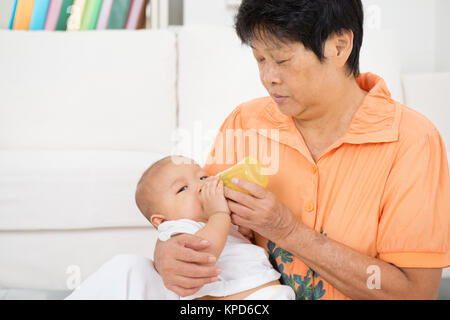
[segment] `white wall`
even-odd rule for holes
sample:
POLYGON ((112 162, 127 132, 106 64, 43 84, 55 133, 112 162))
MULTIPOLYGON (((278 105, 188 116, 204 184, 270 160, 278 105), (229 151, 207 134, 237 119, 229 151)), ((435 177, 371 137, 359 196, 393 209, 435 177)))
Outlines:
POLYGON ((234 17, 236 10, 226 5, 226 0, 184 0, 184 25, 197 25, 208 24, 219 25, 232 26, 234 21, 234 17))
POLYGON ((436 31, 437 29, 436 38, 436 70, 450 72, 450 0, 438 0, 436 7, 436 31))
POLYGON ((402 72, 407 73, 412 72, 416 73, 429 72, 434 72, 436 64, 436 25, 435 21, 436 17, 436 0, 363 0, 365 7, 367 8, 374 5, 378 6, 380 11, 380 25, 381 29, 392 29, 396 35, 399 42, 400 54, 400 59, 402 63, 402 72))

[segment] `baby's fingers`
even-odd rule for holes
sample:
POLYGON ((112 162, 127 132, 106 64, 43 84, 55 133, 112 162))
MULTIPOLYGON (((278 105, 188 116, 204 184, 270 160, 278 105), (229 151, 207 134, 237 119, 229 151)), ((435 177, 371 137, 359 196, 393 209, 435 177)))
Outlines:
POLYGON ((223 182, 224 181, 220 180, 217 185, 217 190, 219 194, 223 194, 224 192, 223 186, 223 182))

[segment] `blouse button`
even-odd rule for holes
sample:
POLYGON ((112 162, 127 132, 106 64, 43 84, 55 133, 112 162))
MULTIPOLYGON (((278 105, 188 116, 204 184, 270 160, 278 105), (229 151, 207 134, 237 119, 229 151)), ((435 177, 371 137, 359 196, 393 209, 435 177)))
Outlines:
POLYGON ((312 165, 311 168, 311 172, 314 174, 318 173, 317 172, 317 167, 314 165, 312 165))
POLYGON ((314 204, 312 202, 308 202, 310 203, 306 204, 305 209, 307 212, 312 212, 314 209, 314 204))

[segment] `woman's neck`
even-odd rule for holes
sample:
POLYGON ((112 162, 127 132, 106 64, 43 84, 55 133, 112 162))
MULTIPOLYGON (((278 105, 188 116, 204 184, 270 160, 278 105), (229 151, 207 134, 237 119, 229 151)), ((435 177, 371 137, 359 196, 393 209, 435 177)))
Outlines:
POLYGON ((361 105, 367 93, 359 87, 355 79, 351 78, 344 81, 340 87, 335 90, 336 94, 332 95, 327 94, 329 98, 321 105, 313 108, 318 111, 315 116, 304 120, 301 116, 297 117, 293 117, 296 126, 305 139, 310 139, 322 141, 324 143, 328 143, 333 139, 332 143, 341 137, 348 129, 355 114, 361 105))

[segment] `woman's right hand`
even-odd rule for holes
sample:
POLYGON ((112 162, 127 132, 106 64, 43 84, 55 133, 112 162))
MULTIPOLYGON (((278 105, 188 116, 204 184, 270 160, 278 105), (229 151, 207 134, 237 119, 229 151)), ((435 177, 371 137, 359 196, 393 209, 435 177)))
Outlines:
POLYGON ((180 296, 183 297, 191 295, 197 292, 206 284, 217 281, 217 277, 221 271, 219 267, 215 266, 216 258, 211 254, 200 251, 210 246, 209 243, 194 235, 186 234, 181 234, 173 237, 167 241, 163 242, 158 240, 154 252, 154 264, 166 287, 180 296))

